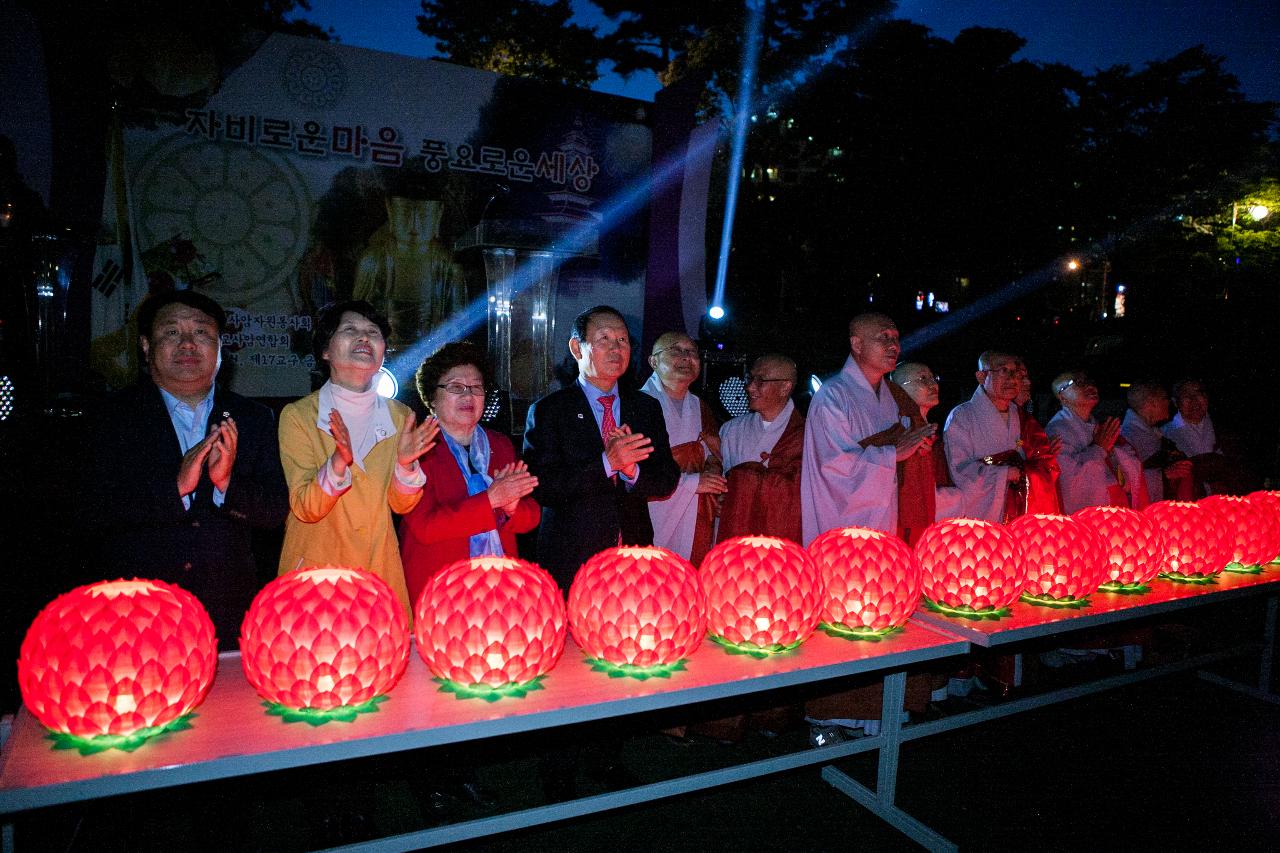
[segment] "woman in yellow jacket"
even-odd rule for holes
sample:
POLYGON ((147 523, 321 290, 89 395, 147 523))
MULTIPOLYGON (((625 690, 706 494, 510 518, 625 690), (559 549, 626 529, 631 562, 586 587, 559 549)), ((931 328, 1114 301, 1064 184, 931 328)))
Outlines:
POLYGON ((327 564, 366 568, 384 578, 408 610, 410 606, 391 511, 404 515, 420 501, 425 476, 417 460, 434 445, 439 427, 434 417, 417 424, 410 408, 376 394, 376 381, 385 353, 389 322, 366 301, 348 301, 324 306, 312 335, 317 361, 330 377, 319 390, 283 408, 279 423, 280 454, 290 494, 291 513, 287 521, 279 568, 280 574, 308 565, 327 564))

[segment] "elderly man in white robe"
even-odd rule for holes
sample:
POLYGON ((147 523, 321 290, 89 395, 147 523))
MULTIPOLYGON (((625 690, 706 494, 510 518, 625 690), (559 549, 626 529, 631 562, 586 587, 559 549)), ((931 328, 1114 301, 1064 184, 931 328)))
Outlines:
POLYGON ((1168 394, 1160 384, 1152 382, 1137 382, 1130 387, 1127 396, 1129 406, 1121 425, 1121 434, 1133 449, 1142 462, 1149 498, 1153 503, 1166 498, 1192 500, 1191 485, 1192 464, 1161 431, 1160 426, 1169 419, 1170 403, 1168 394), (1166 495, 1166 480, 1170 485, 1166 495))
POLYGON ((641 389, 661 404, 674 458, 682 472, 675 492, 663 499, 651 499, 648 506, 654 530, 654 544, 669 549, 698 565, 712 543, 716 495, 727 492, 727 482, 722 473, 719 451, 718 425, 706 404, 689 390, 701 372, 700 352, 692 339, 682 332, 667 332, 656 340, 648 361, 654 372, 641 389))
POLYGON ((1140 461, 1133 449, 1120 435, 1121 425, 1117 418, 1108 418, 1100 423, 1091 418, 1099 399, 1099 391, 1095 383, 1081 371, 1068 371, 1055 378, 1051 386, 1063 407, 1046 425, 1047 436, 1061 440, 1058 460, 1060 468, 1059 487, 1064 513, 1070 514, 1089 506, 1123 506, 1140 509, 1150 503, 1140 461))
POLYGON ((933 423, 911 428, 910 411, 918 410, 910 397, 887 378, 901 353, 897 325, 884 314, 870 313, 857 316, 850 323, 850 353, 841 372, 824 383, 814 396, 806 420, 801 479, 801 507, 804 546, 823 532, 838 527, 859 526, 897 535, 897 463, 910 457, 937 431, 933 423))
POLYGON ((965 517, 997 522, 1005 521, 1012 504, 1008 499, 1010 489, 1025 488, 1021 422, 1013 405, 1020 389, 1020 360, 1012 354, 990 350, 979 355, 976 377, 979 384, 972 397, 951 411, 944 426, 944 442, 948 466, 954 483, 961 493, 961 515, 965 517))

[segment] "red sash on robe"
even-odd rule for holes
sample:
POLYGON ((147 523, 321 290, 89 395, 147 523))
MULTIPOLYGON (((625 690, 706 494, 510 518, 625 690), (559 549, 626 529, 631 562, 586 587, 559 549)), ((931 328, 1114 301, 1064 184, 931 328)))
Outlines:
MULTIPOLYGON (((702 473, 709 462, 719 462, 720 448, 717 423, 708 405, 699 398, 702 432, 698 440, 682 443, 671 448, 673 457, 682 474, 702 473), (704 442, 711 452, 709 458, 704 451, 704 442)), ((690 561, 695 567, 700 565, 703 557, 711 547, 717 501, 715 495, 706 493, 697 495, 697 517, 694 530, 690 561)))
POLYGON ((718 541, 741 535, 771 535, 799 542, 803 536, 800 512, 800 479, 805 419, 798 410, 794 410, 771 452, 764 454, 769 466, 755 460, 740 463, 727 472, 728 490, 721 508, 718 541))
POLYGON ((1021 430, 1022 449, 1026 457, 1024 472, 1027 487, 1026 494, 1026 513, 1061 514, 1061 509, 1057 487, 1060 468, 1055 455, 1050 452, 1048 437, 1040 423, 1022 408, 1018 407, 1021 430))
MULTIPOLYGON (((907 459, 897 463, 898 506, 897 515, 897 534, 911 546, 936 518, 936 478, 934 457, 930 450, 922 454, 918 452, 907 459)), ((886 379, 887 385, 898 406, 899 417, 908 419, 912 430, 925 424, 918 405, 901 386, 886 379)), ((890 427, 859 442, 862 447, 893 445, 906 430, 899 422, 890 427)), ((935 436, 935 441, 940 440, 940 433, 935 436)))

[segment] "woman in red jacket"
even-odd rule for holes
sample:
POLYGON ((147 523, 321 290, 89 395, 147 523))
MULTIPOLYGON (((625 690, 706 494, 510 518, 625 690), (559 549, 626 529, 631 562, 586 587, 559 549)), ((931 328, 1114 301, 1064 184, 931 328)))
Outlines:
POLYGON ((479 426, 485 403, 485 391, 492 386, 486 357, 479 347, 466 341, 447 344, 422 363, 414 378, 423 403, 439 419, 441 439, 420 461, 427 478, 421 501, 403 519, 401 527, 401 551, 410 599, 414 604, 434 573, 457 560, 484 555, 517 556, 515 535, 533 529, 540 520, 540 507, 530 496, 538 481, 516 457, 511 441, 501 433, 479 426))

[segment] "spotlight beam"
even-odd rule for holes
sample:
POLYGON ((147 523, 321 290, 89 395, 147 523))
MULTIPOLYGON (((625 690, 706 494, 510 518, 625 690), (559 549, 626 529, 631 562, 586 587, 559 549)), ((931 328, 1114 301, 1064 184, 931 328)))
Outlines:
POLYGON ((722 311, 739 187, 753 100, 753 91, 761 44, 761 22, 765 0, 745 0, 747 13, 737 110, 735 116, 726 194, 726 203, 712 304, 712 311, 719 307, 722 311))

